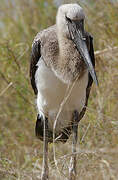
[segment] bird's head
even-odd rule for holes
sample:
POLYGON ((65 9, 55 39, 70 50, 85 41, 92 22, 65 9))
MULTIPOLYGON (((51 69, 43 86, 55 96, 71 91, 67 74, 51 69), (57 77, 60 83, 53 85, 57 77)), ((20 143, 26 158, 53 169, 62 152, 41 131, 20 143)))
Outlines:
POLYGON ((96 84, 98 84, 96 74, 93 66, 91 60, 88 49, 86 43, 86 39, 85 35, 84 24, 85 14, 83 8, 81 7, 77 4, 65 4, 60 6, 57 13, 56 22, 57 28, 58 38, 67 38, 71 40, 75 43, 76 47, 85 63, 86 64, 89 71, 92 77, 96 84))
POLYGON ((76 26, 77 24, 77 28, 81 30, 82 29, 84 28, 84 23, 85 15, 83 9, 77 4, 63 4, 65 5, 61 5, 58 10, 57 15, 56 23, 57 25, 57 29, 62 36, 67 38, 71 38, 70 35, 69 26, 73 24, 74 22, 76 26))

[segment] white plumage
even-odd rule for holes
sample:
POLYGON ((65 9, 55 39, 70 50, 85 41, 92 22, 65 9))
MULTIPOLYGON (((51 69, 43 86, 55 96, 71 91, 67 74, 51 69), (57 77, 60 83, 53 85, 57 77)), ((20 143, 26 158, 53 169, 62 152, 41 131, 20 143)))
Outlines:
MULTIPOLYGON (((37 65, 38 65, 38 69, 37 69, 35 77, 36 85, 38 90, 37 99, 37 106, 39 114, 43 115, 43 117, 48 117, 49 127, 49 129, 53 130, 53 124, 55 120, 61 104, 64 99, 68 86, 68 84, 66 84, 59 79, 50 68, 46 67, 44 61, 40 59, 37 65)), ((88 72, 86 69, 86 73, 76 82, 68 99, 64 105, 60 114, 58 118, 56 129, 56 133, 57 132, 61 129, 68 126, 71 122, 72 118, 72 114, 74 110, 76 110, 80 113, 85 104, 86 93, 86 89, 88 82, 88 72)))

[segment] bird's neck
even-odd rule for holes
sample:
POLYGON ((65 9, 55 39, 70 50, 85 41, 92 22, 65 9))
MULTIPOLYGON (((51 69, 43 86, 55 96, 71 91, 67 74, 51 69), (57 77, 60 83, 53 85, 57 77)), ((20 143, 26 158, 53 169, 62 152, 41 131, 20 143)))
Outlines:
POLYGON ((58 32, 58 39, 59 49, 59 53, 57 65, 58 68, 57 73, 58 71, 60 75, 59 76, 61 75, 61 79, 63 79, 63 81, 69 83, 70 81, 70 83, 74 81, 78 75, 79 78, 83 73, 85 69, 85 67, 83 63, 83 61, 81 61, 79 53, 75 47, 75 46, 72 40, 68 39, 68 38, 64 36, 63 37, 61 33, 59 34, 58 32))
POLYGON ((67 56, 69 49, 72 47, 71 42, 72 44, 71 39, 70 41, 68 37, 69 35, 68 26, 66 24, 65 18, 63 14, 60 14, 60 11, 57 16, 56 25, 57 37, 59 45, 59 54, 61 58, 62 59, 64 60, 67 56))
POLYGON ((58 39, 59 47, 59 51, 60 63, 63 63, 61 64, 66 63, 68 62, 66 61, 71 61, 69 60, 73 57, 72 56, 70 53, 73 49, 73 44, 74 46, 73 42, 65 37, 61 36, 63 37, 59 36, 58 39))

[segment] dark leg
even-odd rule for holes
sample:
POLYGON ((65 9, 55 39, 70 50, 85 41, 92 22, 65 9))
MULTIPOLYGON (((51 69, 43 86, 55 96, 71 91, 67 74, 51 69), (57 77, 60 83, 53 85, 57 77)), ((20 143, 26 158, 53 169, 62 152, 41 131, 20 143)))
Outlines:
POLYGON ((42 171, 41 180, 48 180, 48 170, 49 172, 48 167, 48 118, 45 118, 44 123, 44 130, 43 139, 44 143, 43 150, 43 167, 42 171))
POLYGON ((76 180, 76 149, 77 141, 78 135, 77 137, 78 131, 78 112, 76 111, 74 111, 73 115, 73 119, 72 134, 72 152, 73 154, 70 161, 69 174, 69 180, 76 180))

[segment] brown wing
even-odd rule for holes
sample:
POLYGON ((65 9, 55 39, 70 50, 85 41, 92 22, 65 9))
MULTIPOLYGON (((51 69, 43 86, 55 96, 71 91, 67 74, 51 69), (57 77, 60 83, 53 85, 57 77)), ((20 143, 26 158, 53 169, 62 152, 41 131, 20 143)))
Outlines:
POLYGON ((37 68, 37 64, 41 56, 40 47, 40 40, 36 40, 38 41, 34 41, 32 48, 31 56, 30 67, 30 76, 31 84, 35 94, 37 95, 37 91, 38 93, 35 81, 35 75, 37 68))
MULTIPOLYGON (((88 102, 88 100, 91 88, 93 81, 92 77, 91 76, 89 72, 89 76, 88 74, 89 77, 88 78, 88 83, 86 91, 86 102, 84 107, 80 113, 79 116, 79 121, 82 119, 85 113, 88 102)), ((89 52, 93 66, 95 67, 95 58, 94 54, 93 41, 93 37, 92 39, 91 35, 89 35, 90 44, 90 48, 89 52)))

